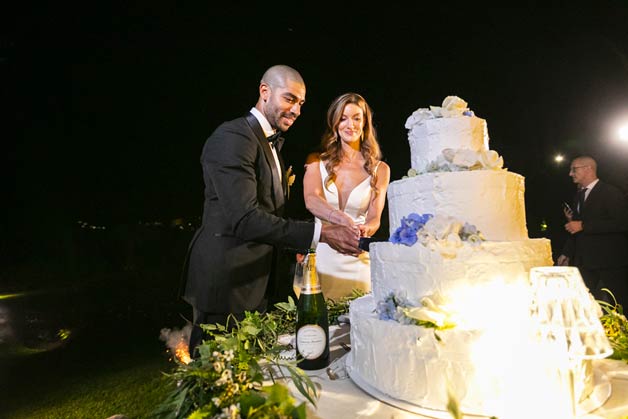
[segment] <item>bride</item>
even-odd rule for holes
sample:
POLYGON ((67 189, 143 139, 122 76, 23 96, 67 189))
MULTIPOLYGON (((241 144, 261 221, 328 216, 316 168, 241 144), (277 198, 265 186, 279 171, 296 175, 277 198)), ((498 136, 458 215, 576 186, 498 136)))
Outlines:
MULTIPOLYGON (((346 93, 334 99, 327 112, 326 130, 321 139, 321 153, 310 154, 306 162, 304 180, 304 199, 306 207, 315 217, 316 223, 344 224, 359 229, 360 237, 370 237, 379 229, 381 216, 386 200, 386 192, 390 177, 390 167, 381 160, 381 153, 372 119, 372 110, 361 95, 354 93, 346 93)), ((324 243, 319 243, 316 249, 317 255, 317 268, 320 278, 324 297, 336 300, 342 297, 351 295, 353 288, 370 293, 370 262, 368 251, 354 256, 340 254, 324 243)))

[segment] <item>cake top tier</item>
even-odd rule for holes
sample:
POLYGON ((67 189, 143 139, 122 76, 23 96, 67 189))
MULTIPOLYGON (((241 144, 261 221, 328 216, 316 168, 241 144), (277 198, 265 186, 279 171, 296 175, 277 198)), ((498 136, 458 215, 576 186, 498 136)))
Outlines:
POLYGON ((406 120, 405 127, 411 131, 414 127, 414 126, 422 123, 426 120, 438 118, 453 118, 465 116, 467 117, 471 117, 475 116, 473 111, 468 108, 468 103, 462 99, 456 96, 447 96, 443 101, 442 106, 431 106, 428 108, 420 108, 414 111, 410 117, 406 120))
POLYGON ((418 108, 407 120, 405 126, 409 131, 408 136, 411 152, 411 168, 419 173, 438 171, 450 171, 484 169, 501 169, 503 162, 497 153, 489 150, 489 139, 486 121, 475 116, 473 111, 469 109, 467 102, 456 96, 447 96, 443 102, 442 106, 432 106, 428 108, 418 108))

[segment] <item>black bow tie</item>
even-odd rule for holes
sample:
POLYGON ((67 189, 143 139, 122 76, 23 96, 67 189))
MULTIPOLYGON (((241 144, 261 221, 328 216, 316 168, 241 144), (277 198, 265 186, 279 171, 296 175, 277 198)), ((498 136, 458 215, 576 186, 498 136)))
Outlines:
POLYGON ((281 146, 283 143, 283 139, 281 136, 282 132, 281 131, 277 131, 276 133, 266 138, 268 140, 270 145, 275 147, 278 150, 280 150, 281 146))

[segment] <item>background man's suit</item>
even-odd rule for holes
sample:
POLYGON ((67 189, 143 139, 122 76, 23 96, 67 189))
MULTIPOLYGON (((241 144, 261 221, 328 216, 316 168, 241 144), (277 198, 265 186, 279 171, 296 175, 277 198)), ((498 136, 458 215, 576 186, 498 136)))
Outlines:
POLYGON ((187 262, 187 280, 182 298, 198 310, 215 314, 242 313, 246 310, 264 310, 266 305, 264 295, 272 268, 277 246, 288 246, 298 249, 310 248, 314 233, 314 224, 281 218, 285 202, 286 184, 285 174, 280 178, 270 146, 257 119, 250 112, 247 116, 223 123, 212 134, 205 143, 201 158, 205 187, 205 199, 202 225, 191 242, 187 262))
MULTIPOLYGON (((625 196, 618 188, 599 180, 589 193, 583 206, 576 215, 583 223, 584 230, 568 237, 562 253, 569 257, 570 264, 579 268, 594 297, 608 301, 607 294, 600 292, 600 288, 607 287, 615 290, 616 297, 624 302, 628 303, 628 206, 625 196)), ((572 207, 577 209, 577 196, 572 207)))

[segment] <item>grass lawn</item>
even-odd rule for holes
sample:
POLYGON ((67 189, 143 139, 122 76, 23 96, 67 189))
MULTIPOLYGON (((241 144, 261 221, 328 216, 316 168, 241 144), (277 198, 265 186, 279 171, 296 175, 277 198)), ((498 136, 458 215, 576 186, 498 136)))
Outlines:
POLYGON ((162 378, 162 371, 169 371, 170 364, 162 359, 154 358, 132 365, 113 365, 109 368, 101 369, 88 377, 70 377, 42 386, 34 385, 38 390, 17 395, 4 406, 2 417, 9 419, 69 419, 73 418, 90 419, 104 419, 116 414, 124 414, 130 419, 148 418, 156 405, 162 401, 167 392, 167 383, 162 378))

